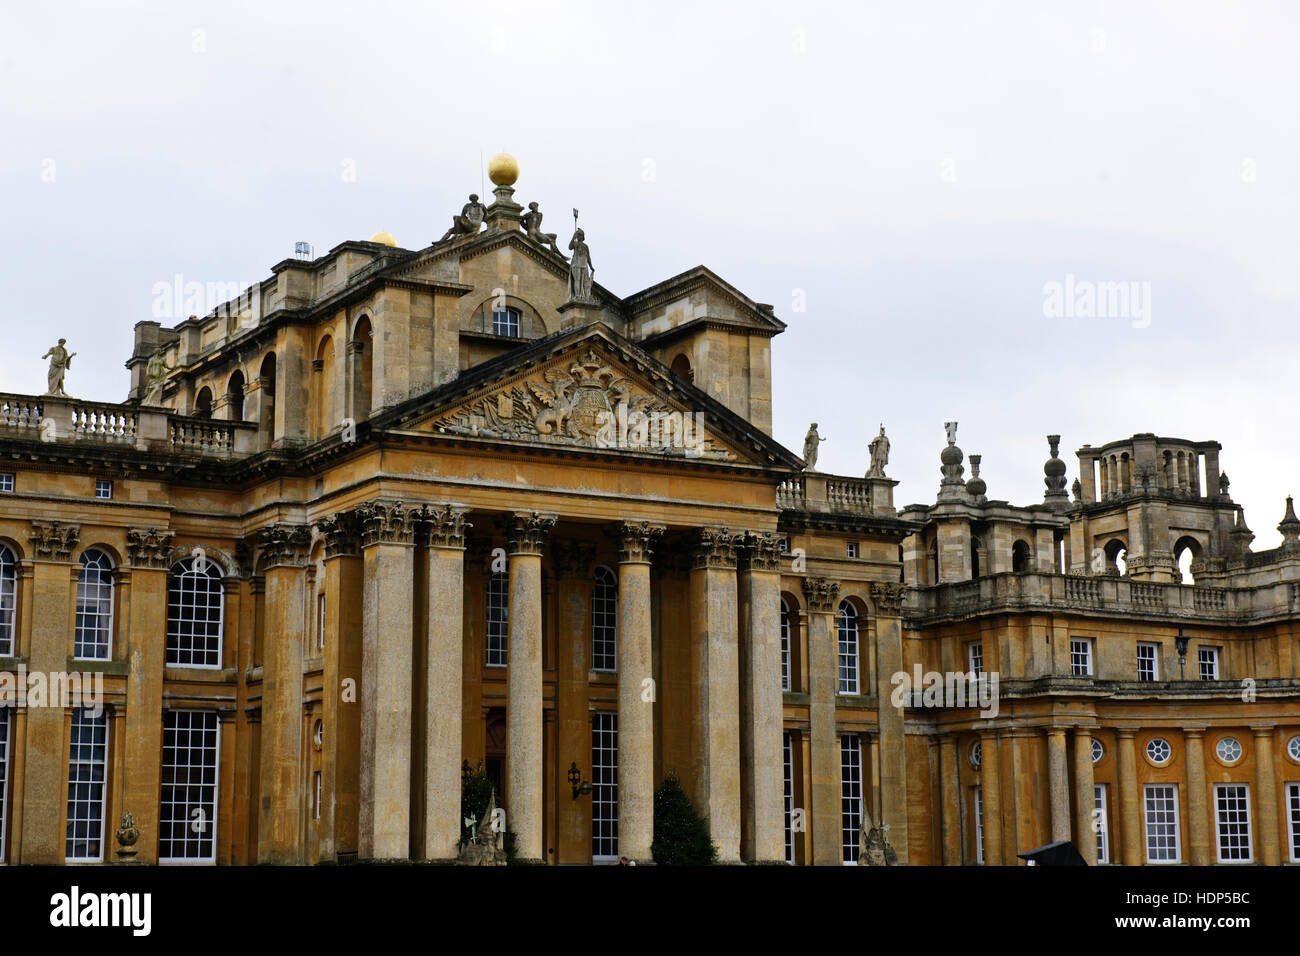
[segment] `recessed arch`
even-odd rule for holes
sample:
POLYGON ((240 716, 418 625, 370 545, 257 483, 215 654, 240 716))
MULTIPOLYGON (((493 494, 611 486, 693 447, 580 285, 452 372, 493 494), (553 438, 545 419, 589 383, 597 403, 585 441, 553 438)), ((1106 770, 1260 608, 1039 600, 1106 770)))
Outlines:
POLYGON ((1193 584, 1196 572, 1201 569, 1200 560, 1203 550, 1203 545, 1197 538, 1191 535, 1183 535, 1176 540, 1172 550, 1179 568, 1182 584, 1193 584))
POLYGON ((1106 561, 1105 573, 1115 575, 1126 575, 1126 544, 1121 538, 1113 538, 1108 541, 1103 550, 1106 561))
POLYGON ((213 394, 211 388, 207 386, 203 386, 196 395, 193 415, 196 417, 203 418, 211 418, 212 414, 213 398, 213 394))
POLYGON ((1022 539, 1017 539, 1012 546, 1012 571, 1016 573, 1025 573, 1032 570, 1031 549, 1029 543, 1022 539))
POLYGON ((244 403, 245 381, 242 370, 236 369, 229 378, 227 384, 226 395, 228 414, 228 420, 239 422, 244 421, 244 403))
POLYGON ((359 421, 369 416, 373 393, 373 328, 369 316, 363 312, 354 322, 347 349, 350 406, 347 416, 359 421))
POLYGON ((259 370, 260 389, 259 438, 259 446, 264 449, 269 448, 274 439, 275 429, 275 415, 277 376, 277 354, 272 350, 263 358, 259 370))
POLYGON ((679 353, 673 359, 670 366, 670 370, 679 378, 689 382, 694 382, 694 374, 692 364, 688 356, 684 353, 679 353))

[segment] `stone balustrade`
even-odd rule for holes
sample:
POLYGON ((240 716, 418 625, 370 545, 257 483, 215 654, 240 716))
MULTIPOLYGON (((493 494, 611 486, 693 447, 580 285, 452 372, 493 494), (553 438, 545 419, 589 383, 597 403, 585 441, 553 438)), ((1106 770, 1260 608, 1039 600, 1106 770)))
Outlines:
POLYGON ((784 479, 778 485, 776 491, 776 504, 780 509, 795 511, 894 517, 896 513, 893 505, 892 494, 895 481, 885 478, 859 478, 829 475, 813 472, 805 473, 784 479))

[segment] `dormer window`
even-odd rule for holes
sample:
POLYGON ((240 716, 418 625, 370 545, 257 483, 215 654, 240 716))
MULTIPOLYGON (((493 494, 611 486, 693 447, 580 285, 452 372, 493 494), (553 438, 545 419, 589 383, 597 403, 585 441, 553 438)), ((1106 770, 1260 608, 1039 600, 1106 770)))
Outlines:
POLYGON ((495 335, 514 337, 520 337, 520 320, 521 314, 518 309, 508 307, 493 310, 493 321, 492 330, 495 335))

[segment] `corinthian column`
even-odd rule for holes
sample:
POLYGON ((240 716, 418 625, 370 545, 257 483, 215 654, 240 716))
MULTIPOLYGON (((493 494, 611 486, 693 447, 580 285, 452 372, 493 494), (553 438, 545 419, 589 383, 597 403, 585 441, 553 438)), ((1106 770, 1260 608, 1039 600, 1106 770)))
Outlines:
POLYGON ((907 802, 907 777, 904 708, 884 705, 890 700, 894 686, 892 676, 903 670, 901 626, 901 605, 907 591, 902 583, 873 582, 869 587, 875 608, 876 681, 880 738, 880 801, 882 822, 890 827, 890 841, 897 852, 899 863, 907 864, 909 849, 907 802))
POLYGON ((523 861, 542 862, 543 800, 543 707, 541 559, 544 539, 557 520, 557 515, 518 511, 506 521, 507 549, 509 561, 509 616, 507 700, 507 771, 506 794, 507 826, 517 834, 517 854, 523 861))
POLYGON ((735 534, 723 528, 709 528, 699 531, 690 578, 691 630, 698 690, 696 765, 696 808, 707 817, 711 837, 717 845, 721 862, 738 862, 740 858, 740 783, 739 692, 735 534))
POLYGON ((620 526, 618 634, 619 707, 618 713, 618 847, 620 856, 642 862, 650 862, 653 837, 653 766, 654 758, 653 689, 650 602, 650 562, 653 547, 665 526, 646 522, 625 522, 620 526))
POLYGON ((359 818, 359 857, 380 859, 407 858, 410 852, 410 796, 411 764, 414 552, 414 515, 401 501, 375 501, 357 509, 362 531, 364 582, 362 652, 361 772, 359 818))
POLYGON ((428 547, 426 692, 423 705, 426 709, 425 770, 425 836, 422 858, 431 860, 450 859, 456 857, 461 823, 462 698, 463 660, 463 578, 465 539, 467 508, 449 504, 426 509, 420 529, 421 544, 428 547))
POLYGON ((835 705, 838 688, 838 647, 832 619, 838 604, 838 583, 824 578, 810 577, 803 580, 807 612, 807 632, 809 671, 809 720, 811 759, 812 861, 814 865, 841 865, 841 782, 839 743, 836 731, 835 705))
POLYGON ((741 603, 745 611, 740 660, 742 786, 743 802, 742 857, 751 862, 776 863, 784 860, 784 828, 782 735, 783 717, 780 644, 780 550, 778 537, 771 532, 747 533, 741 563, 740 581, 741 603))

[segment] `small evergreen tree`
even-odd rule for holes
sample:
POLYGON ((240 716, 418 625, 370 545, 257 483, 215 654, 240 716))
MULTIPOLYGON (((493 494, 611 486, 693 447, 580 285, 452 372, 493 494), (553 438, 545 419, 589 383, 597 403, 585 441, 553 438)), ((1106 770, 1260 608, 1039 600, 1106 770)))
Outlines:
POLYGON ((709 865, 716 862, 718 852, 709 835, 706 822, 696 811, 681 785, 675 770, 670 770, 663 784, 654 797, 654 831, 651 852, 656 863, 660 865, 709 865))

